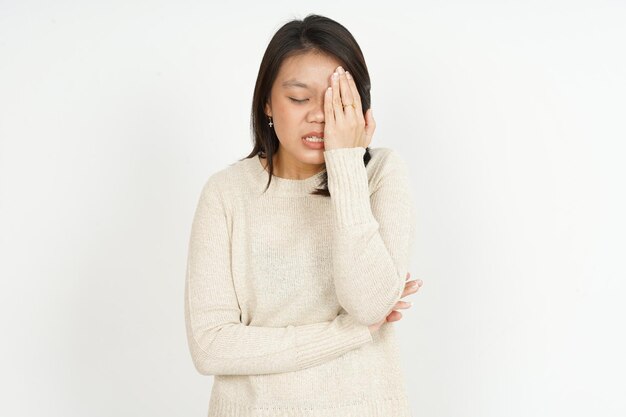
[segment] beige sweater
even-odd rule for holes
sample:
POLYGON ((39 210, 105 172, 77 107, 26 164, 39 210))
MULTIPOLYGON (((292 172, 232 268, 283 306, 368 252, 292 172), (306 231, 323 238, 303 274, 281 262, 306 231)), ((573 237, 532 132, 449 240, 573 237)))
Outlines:
POLYGON ((319 182, 323 171, 303 181, 274 177, 267 192, 263 193, 268 176, 258 156, 239 161, 211 175, 202 189, 191 228, 185 290, 185 318, 189 349, 197 372, 215 376, 208 411, 209 417, 301 417, 411 417, 393 324, 385 322, 377 332, 370 333, 368 325, 381 321, 399 300, 403 291, 415 233, 415 214, 407 167, 399 154, 388 148, 369 148, 372 157, 366 168, 363 163, 364 147, 335 149, 324 152, 330 197, 309 194, 319 182))

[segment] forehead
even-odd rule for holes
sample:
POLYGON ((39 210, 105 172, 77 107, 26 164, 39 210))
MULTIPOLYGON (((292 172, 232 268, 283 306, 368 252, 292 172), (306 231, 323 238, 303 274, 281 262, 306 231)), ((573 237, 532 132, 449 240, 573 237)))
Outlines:
POLYGON ((330 80, 329 78, 336 68, 342 64, 339 60, 332 56, 311 52, 290 57, 284 60, 281 66, 275 82, 276 86, 283 89, 301 89, 306 86, 310 89, 324 89, 328 87, 330 80))

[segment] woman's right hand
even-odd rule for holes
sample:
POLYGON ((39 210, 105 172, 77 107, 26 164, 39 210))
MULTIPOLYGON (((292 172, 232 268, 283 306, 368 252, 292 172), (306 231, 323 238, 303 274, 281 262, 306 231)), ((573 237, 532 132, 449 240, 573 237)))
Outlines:
MULTIPOLYGON (((402 314, 395 309, 408 309, 411 305, 410 303, 402 301, 398 301, 391 311, 388 314, 385 319, 378 323, 368 326, 371 333, 376 332, 380 327, 383 323, 388 322, 398 321, 402 318, 402 314)), ((408 280, 410 277, 410 273, 407 273, 406 279, 408 282, 405 284, 405 288, 402 294, 401 299, 410 294, 416 293, 423 284, 422 280, 416 279, 418 280, 409 281, 408 280)))

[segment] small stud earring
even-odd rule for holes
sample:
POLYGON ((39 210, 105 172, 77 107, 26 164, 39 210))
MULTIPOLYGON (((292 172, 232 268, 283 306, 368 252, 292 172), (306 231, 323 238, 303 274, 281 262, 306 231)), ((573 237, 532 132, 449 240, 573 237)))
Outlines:
POLYGON ((271 128, 273 125, 272 119, 270 115, 269 117, 269 123, 268 123, 271 128))

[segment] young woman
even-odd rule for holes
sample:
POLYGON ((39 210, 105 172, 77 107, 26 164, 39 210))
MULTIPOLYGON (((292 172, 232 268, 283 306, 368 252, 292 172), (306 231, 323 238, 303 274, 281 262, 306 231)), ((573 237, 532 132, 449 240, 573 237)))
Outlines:
POLYGON ((250 155, 211 175, 202 189, 191 229, 185 291, 185 318, 189 346, 194 365, 201 374, 214 376, 208 417, 295 416, 335 417, 366 416, 405 417, 411 416, 392 323, 410 303, 399 300, 417 291, 422 280, 409 281, 407 269, 413 244, 415 219, 406 163, 390 148, 369 148, 376 125, 370 107, 370 80, 361 50, 347 28, 323 16, 313 15, 286 23, 272 38, 262 59, 254 93, 252 112, 254 148, 250 155))

